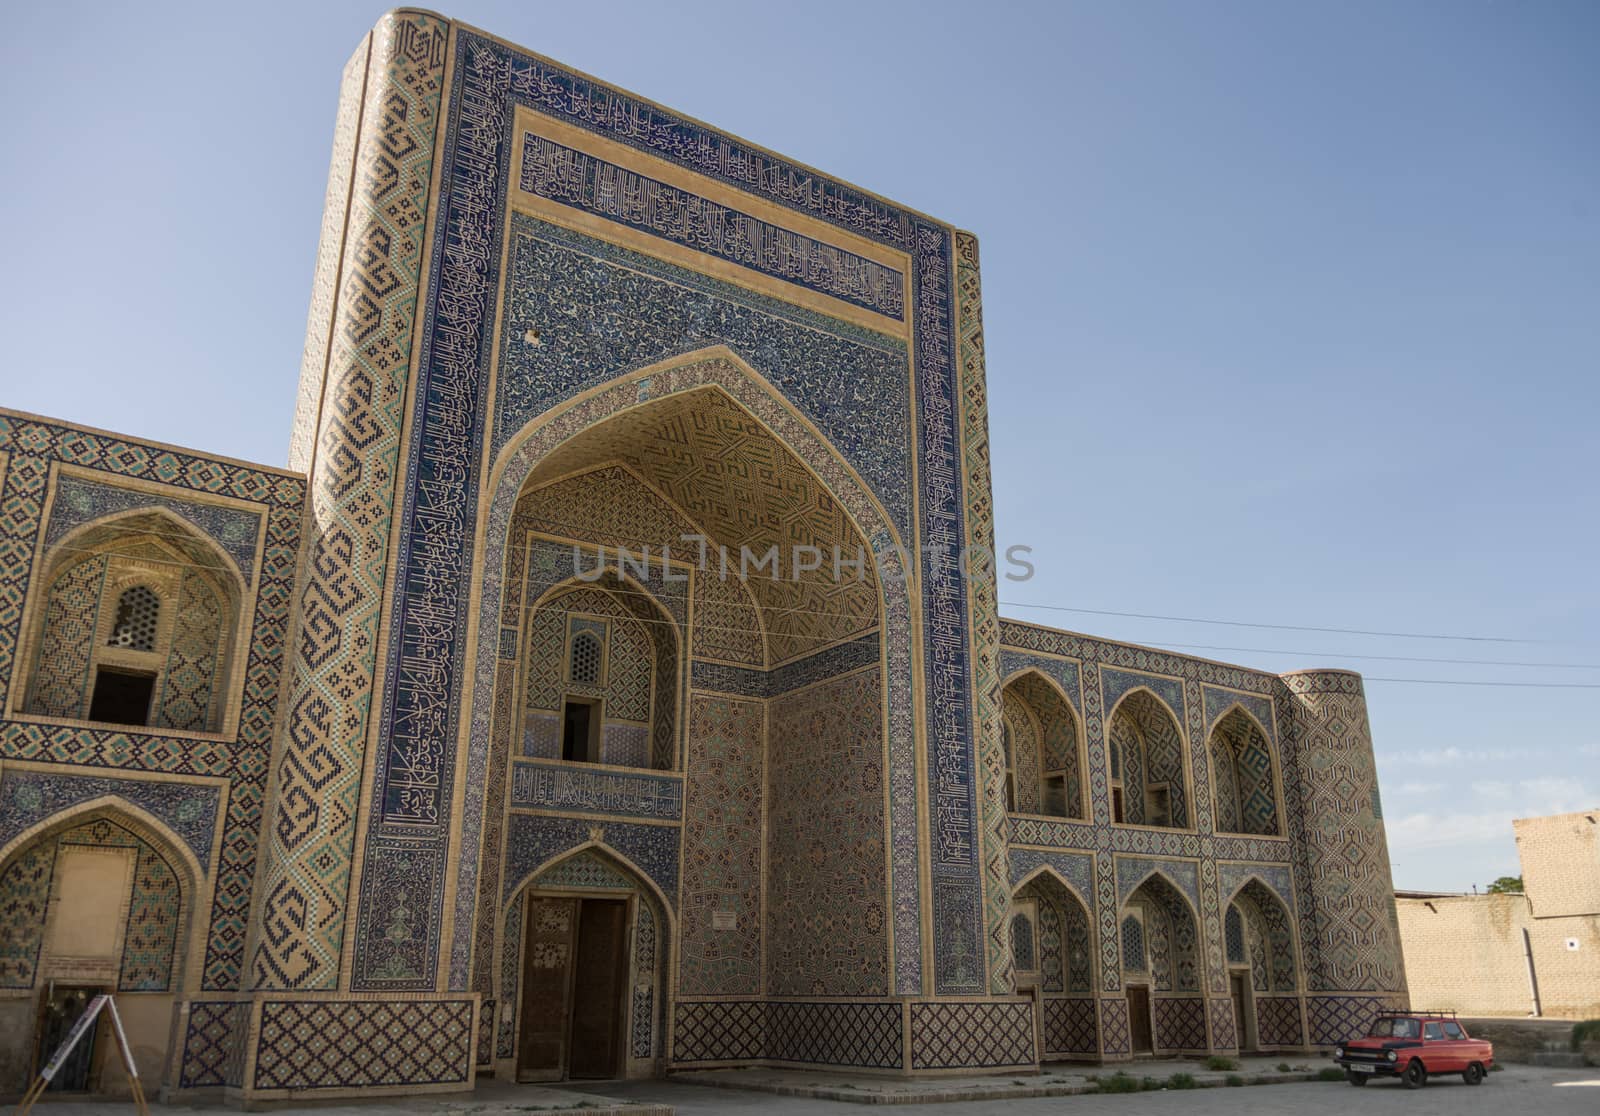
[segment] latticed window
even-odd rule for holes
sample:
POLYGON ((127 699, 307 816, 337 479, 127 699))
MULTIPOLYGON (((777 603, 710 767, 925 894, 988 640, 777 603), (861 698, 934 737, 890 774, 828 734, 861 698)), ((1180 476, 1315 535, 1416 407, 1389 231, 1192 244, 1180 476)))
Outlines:
POLYGON ((1142 972, 1146 967, 1143 925, 1135 916, 1129 915, 1122 921, 1121 934, 1124 968, 1142 972))
POLYGON ((1037 966, 1034 954, 1034 937, 1031 923, 1026 915, 1018 913, 1011 921, 1011 941, 1015 966, 1019 969, 1029 971, 1035 970, 1037 966))
POLYGON ((154 592, 145 586, 135 586, 124 591, 119 598, 114 624, 107 645, 138 651, 154 651, 156 643, 160 601, 154 592))
POLYGON ((1242 917, 1236 906, 1230 906, 1225 917, 1225 935, 1227 958, 1230 963, 1242 964, 1246 962, 1246 951, 1242 917))
POLYGON ((600 679, 602 649, 600 641, 592 632, 580 632, 574 638, 571 646, 570 677, 572 682, 583 684, 596 684, 600 679))

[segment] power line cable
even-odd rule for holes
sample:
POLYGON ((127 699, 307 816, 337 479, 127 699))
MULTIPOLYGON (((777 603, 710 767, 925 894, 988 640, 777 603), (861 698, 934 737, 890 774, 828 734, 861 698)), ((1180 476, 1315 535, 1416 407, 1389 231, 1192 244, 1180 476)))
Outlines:
POLYGON ((1531 644, 1554 642, 1554 641, 1506 637, 1404 632, 1331 627, 1247 622, 1153 614, 1007 601, 1000 601, 1002 607, 1030 609, 1200 624, 1265 629, 1373 636, 1395 638, 1531 644))

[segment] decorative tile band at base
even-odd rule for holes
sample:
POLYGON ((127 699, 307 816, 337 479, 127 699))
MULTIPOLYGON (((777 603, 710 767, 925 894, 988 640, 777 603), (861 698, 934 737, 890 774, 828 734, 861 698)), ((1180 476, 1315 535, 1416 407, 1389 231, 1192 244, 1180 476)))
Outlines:
POLYGON ((1046 998, 1042 1004, 1043 1027, 1042 1032, 1043 1056, 1094 1057, 1099 1053, 1096 1002, 1092 996, 1067 998, 1046 998))
POLYGON ((679 1066, 734 1063, 782 1063, 899 1071, 903 1066, 903 1009, 897 1001, 788 1001, 744 1000, 736 1001, 680 1001, 676 1006, 672 1062, 679 1066))
POLYGON ((1255 998, 1256 1021, 1258 1044, 1262 1046, 1298 1047, 1304 1044, 1302 1021, 1301 1000, 1298 996, 1259 996, 1255 998))
POLYGON ((197 1001, 189 1004, 187 1018, 184 1024, 182 1050, 179 1066, 179 1089, 214 1087, 241 1087, 252 1004, 248 999, 229 1001, 197 1001))
POLYGON ((321 1000, 267 1000, 260 1003, 251 1091, 256 1094, 277 1091, 392 1088, 411 1090, 432 1085, 470 1089, 473 1081, 473 1053, 477 1000, 475 996, 431 999, 321 1000))
POLYGON ((1387 1008, 1405 1006, 1404 997, 1376 994, 1343 994, 1321 995, 1313 994, 1306 997, 1306 1015, 1309 1031, 1308 1046, 1331 1046, 1346 1041, 1353 1036, 1366 1034, 1377 1012, 1387 1008))
POLYGON ((911 1070, 1030 1067, 1038 1065, 1032 1002, 1020 1000, 917 1002, 910 1004, 911 1070))
POLYGON ((1198 997, 1171 997, 1159 996, 1153 1001, 1154 1039, 1157 1051, 1205 1052, 1208 1048, 1205 1009, 1205 1001, 1198 997))
POLYGON ((1037 1067, 1032 1002, 1008 999, 991 1001, 824 1001, 751 1000, 679 1001, 675 1008, 672 1062, 675 1068, 736 1064, 806 1065, 895 1072, 928 1072, 1037 1067))
MULTIPOLYGON (((1209 1003, 1212 1049, 1219 1053, 1237 1051, 1239 1046, 1237 1022, 1235 1018, 1232 1001, 1228 999, 1211 999, 1209 1003)), ((1261 1001, 1257 999, 1257 1008, 1259 1014, 1261 1001)))

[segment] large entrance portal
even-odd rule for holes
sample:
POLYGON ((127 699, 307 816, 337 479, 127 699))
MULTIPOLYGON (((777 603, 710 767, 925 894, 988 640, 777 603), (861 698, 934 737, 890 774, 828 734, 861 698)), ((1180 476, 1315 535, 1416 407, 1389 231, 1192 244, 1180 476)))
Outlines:
POLYGON ((549 1081, 570 1078, 607 1078, 621 1075, 622 1041, 628 968, 627 945, 627 900, 530 896, 526 921, 526 946, 523 952, 524 987, 518 1080, 549 1081))

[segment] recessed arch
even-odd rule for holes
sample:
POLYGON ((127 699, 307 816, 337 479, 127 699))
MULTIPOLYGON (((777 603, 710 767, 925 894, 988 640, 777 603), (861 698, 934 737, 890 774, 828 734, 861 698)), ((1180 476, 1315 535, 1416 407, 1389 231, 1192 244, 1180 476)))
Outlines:
POLYGON ((125 509, 76 526, 40 556, 19 662, 26 664, 25 683, 12 692, 20 695, 21 714, 179 731, 222 732, 232 720, 233 677, 242 656, 243 612, 248 583, 233 558, 205 533, 164 507, 125 509), (122 619, 139 621, 139 632, 116 630, 122 619))
POLYGON ((1216 832, 1276 836, 1282 833, 1280 781, 1277 758, 1271 737, 1253 714, 1236 702, 1213 723, 1207 738, 1206 754, 1211 773, 1213 818, 1216 832))
POLYGON ((1105 741, 1114 823, 1180 829, 1193 829, 1194 817, 1186 740, 1181 719, 1167 702, 1150 687, 1136 686, 1118 699, 1105 719, 1105 741))
POLYGON ((1146 974, 1153 993, 1158 996, 1199 994, 1201 987, 1200 919, 1192 900, 1160 869, 1147 872, 1126 895, 1119 907, 1119 927, 1132 915, 1137 915, 1146 957, 1146 974))
POLYGON ((1002 731, 1007 768, 1007 807, 1021 813, 1086 820, 1089 815, 1087 799, 1087 759, 1083 723, 1060 685, 1041 670, 1030 666, 1012 673, 1001 688, 1002 731))
MULTIPOLYGON (((911 654, 916 632, 900 528, 845 458, 756 371, 719 345, 621 376, 549 411, 510 438, 493 465, 479 536, 481 551, 477 669, 469 678, 471 716, 476 723, 490 723, 496 682, 489 671, 500 641, 500 610, 516 586, 509 534, 519 499, 548 479, 583 473, 574 443, 616 418, 635 415, 663 400, 680 400, 699 392, 702 399, 717 399, 724 414, 740 408, 801 466, 808 483, 837 503, 839 519, 860 542, 872 590, 871 626, 864 628, 877 657, 875 710, 877 763, 892 767, 861 786, 878 788, 916 775, 914 711, 908 697, 916 692, 911 654)), ((915 802, 885 795, 881 809, 889 818, 883 838, 890 854, 872 862, 888 861, 895 891, 913 896, 919 886, 913 842, 890 840, 891 832, 916 832, 915 802)), ((470 857, 463 859, 455 925, 458 936, 474 925, 467 893, 483 896, 498 883, 475 878, 476 866, 470 857)), ((504 823, 468 799, 460 833, 467 846, 496 839, 504 823)), ((894 956, 920 959, 920 924, 904 917, 893 922, 894 956)), ((471 748, 501 747, 497 733, 473 733, 471 748)), ((873 936, 890 932, 880 910, 869 919, 873 936)), ((916 910, 918 900, 899 898, 894 909, 916 910)), ((789 660, 775 652, 766 669, 776 670, 789 660)), ((777 638, 770 615, 764 618, 768 642, 777 638)), ((480 898, 479 920, 490 912, 480 898)), ((781 600, 768 612, 781 616, 781 600)), ((838 677, 855 677, 859 665, 838 677)))
MULTIPOLYGON (((167 1021, 174 1005, 197 988, 205 948, 204 917, 210 895, 205 873, 186 841, 149 812, 118 795, 110 794, 73 804, 22 830, 0 847, 0 908, 5 908, 7 949, 0 961, 0 983, 14 995, 30 995, 71 1017, 74 1005, 81 1007, 86 988, 108 988, 119 995, 141 1074, 159 1074, 169 1057, 167 1021)), ((40 1039, 29 1023, 13 1048, 28 1057, 40 1039)), ((108 1069, 107 1082, 114 1086, 122 1071, 108 1069)))

